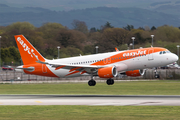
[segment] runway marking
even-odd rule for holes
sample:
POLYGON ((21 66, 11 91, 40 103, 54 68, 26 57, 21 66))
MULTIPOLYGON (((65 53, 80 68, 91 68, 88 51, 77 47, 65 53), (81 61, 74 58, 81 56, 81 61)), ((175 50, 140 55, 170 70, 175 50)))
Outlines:
POLYGON ((40 101, 35 101, 35 102, 39 103, 43 103, 40 101))

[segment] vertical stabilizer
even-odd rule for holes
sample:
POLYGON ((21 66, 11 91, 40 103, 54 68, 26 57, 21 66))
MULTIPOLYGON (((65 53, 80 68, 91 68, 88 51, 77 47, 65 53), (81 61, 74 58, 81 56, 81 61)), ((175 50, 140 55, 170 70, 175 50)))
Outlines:
POLYGON ((36 63, 37 59, 37 57, 40 61, 45 62, 45 59, 34 47, 23 35, 16 35, 15 38, 17 45, 19 49, 20 54, 24 65, 32 64, 36 63))

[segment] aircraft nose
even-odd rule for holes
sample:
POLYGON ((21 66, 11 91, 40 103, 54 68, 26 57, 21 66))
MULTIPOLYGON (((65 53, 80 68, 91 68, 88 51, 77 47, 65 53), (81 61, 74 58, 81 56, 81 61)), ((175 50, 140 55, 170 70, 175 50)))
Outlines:
POLYGON ((172 57, 173 62, 174 62, 178 61, 179 57, 175 54, 173 54, 172 57))

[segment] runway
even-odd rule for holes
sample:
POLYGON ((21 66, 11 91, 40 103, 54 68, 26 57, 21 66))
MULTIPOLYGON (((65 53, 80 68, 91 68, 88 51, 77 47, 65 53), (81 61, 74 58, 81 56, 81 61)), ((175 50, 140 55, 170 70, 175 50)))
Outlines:
POLYGON ((160 95, 162 96, 156 95, 131 95, 0 95, 0 105, 80 105, 99 106, 143 106, 147 105, 154 106, 180 106, 180 96, 166 96, 160 95))

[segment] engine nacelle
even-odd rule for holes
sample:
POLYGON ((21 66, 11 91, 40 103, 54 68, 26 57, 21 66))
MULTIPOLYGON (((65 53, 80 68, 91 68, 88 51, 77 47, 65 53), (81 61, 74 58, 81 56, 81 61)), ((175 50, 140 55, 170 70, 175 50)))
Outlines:
POLYGON ((135 77, 144 75, 144 74, 146 70, 145 69, 142 69, 138 70, 126 71, 126 75, 128 76, 135 77))
POLYGON ((98 76, 101 78, 112 78, 117 76, 117 71, 115 66, 110 66, 112 67, 107 67, 98 69, 98 76))

